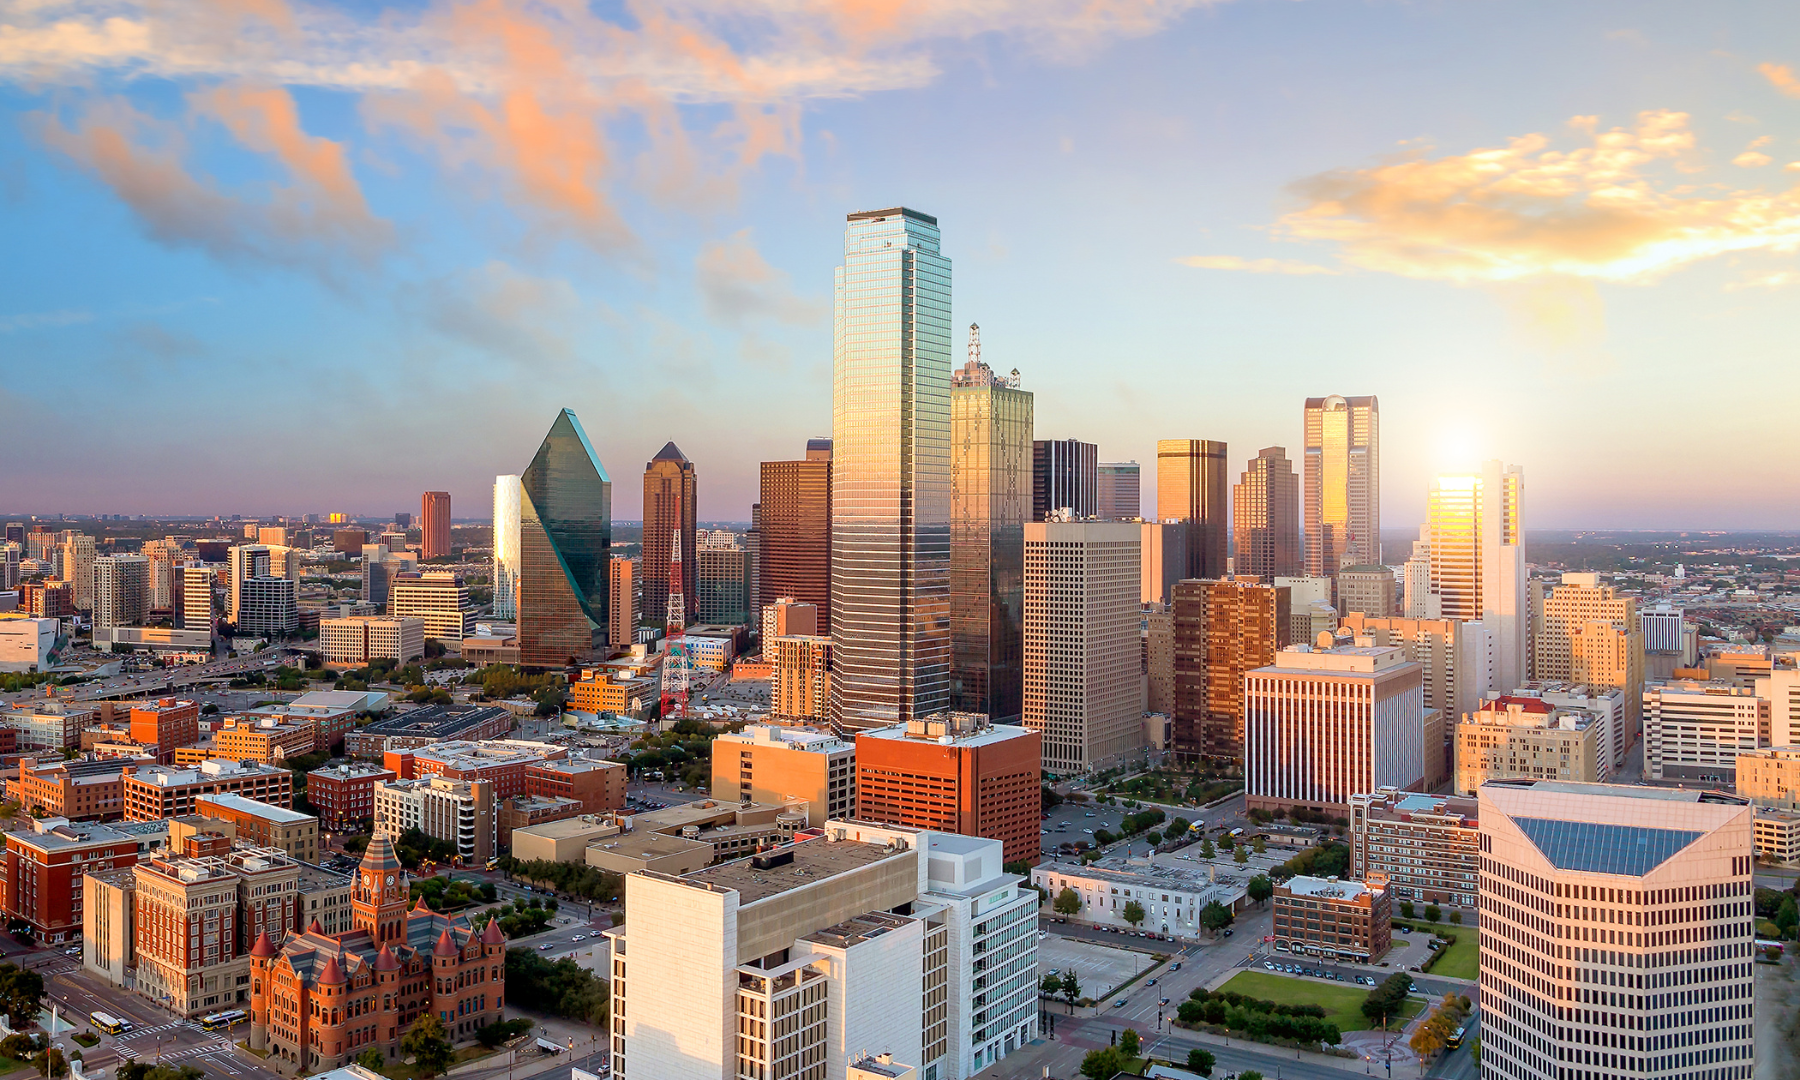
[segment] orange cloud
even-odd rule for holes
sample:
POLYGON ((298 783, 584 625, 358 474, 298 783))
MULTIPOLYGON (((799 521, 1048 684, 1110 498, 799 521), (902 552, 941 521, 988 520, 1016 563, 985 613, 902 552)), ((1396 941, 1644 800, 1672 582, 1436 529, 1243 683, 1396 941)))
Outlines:
POLYGON ((1800 80, 1788 66, 1771 63, 1763 63, 1757 68, 1779 92, 1791 97, 1800 97, 1800 80))
POLYGON ((1190 256, 1176 259, 1178 263, 1191 267, 1257 273, 1268 273, 1294 275, 1327 275, 1339 273, 1335 269, 1308 263, 1270 258, 1256 259, 1246 259, 1234 256, 1190 256))
POLYGON ((274 154, 302 186, 317 193, 322 214, 345 225, 362 227, 374 224, 365 200, 349 168, 343 144, 302 131, 298 111, 290 94, 282 88, 240 86, 216 88, 189 98, 194 108, 219 120, 243 146, 260 153, 274 154))
POLYGON ((1465 281, 1513 281, 1548 275, 1620 281, 1645 279, 1692 262, 1733 251, 1762 250, 1790 252, 1800 247, 1800 188, 1776 193, 1660 181, 1654 171, 1661 166, 1692 170, 1696 146, 1684 113, 1644 112, 1634 128, 1601 131, 1587 118, 1573 126, 1586 134, 1588 145, 1558 151, 1542 133, 1522 136, 1501 147, 1436 158, 1420 153, 1374 168, 1337 171, 1308 179, 1294 186, 1306 205, 1280 219, 1279 230, 1292 239, 1333 241, 1347 262, 1369 269, 1415 277, 1465 281))
POLYGON ((825 305, 793 295, 787 274, 767 263, 751 241, 749 231, 744 229, 725 240, 708 243, 696 259, 696 275, 701 297, 709 317, 724 325, 739 327, 757 319, 771 319, 790 324, 812 324, 825 316, 825 305))

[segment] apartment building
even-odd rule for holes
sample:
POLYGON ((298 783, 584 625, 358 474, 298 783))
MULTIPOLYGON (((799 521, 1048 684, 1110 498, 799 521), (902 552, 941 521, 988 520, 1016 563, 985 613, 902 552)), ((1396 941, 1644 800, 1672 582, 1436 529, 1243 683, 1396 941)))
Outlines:
POLYGON ((1729 787, 1734 784, 1737 757, 1765 745, 1764 737, 1769 727, 1769 702, 1756 694, 1756 690, 1724 681, 1675 680, 1648 684, 1642 694, 1644 772, 1648 780, 1670 779, 1729 787))
POLYGON ((151 821, 196 814, 199 796, 232 793, 291 810, 293 793, 293 776, 290 770, 256 763, 213 759, 185 769, 159 765, 138 767, 127 765, 121 783, 126 821, 151 821))
POLYGON ((164 698, 153 702, 133 702, 130 707, 130 735, 133 742, 154 748, 158 760, 165 764, 172 762, 175 747, 195 745, 199 740, 199 718, 200 706, 197 701, 164 698))
POLYGON ((314 816, 233 794, 199 795, 195 801, 196 812, 202 817, 232 822, 238 837, 258 847, 281 850, 300 862, 316 864, 320 861, 319 820, 314 816))
POLYGON ((81 731, 96 718, 96 711, 71 704, 52 700, 39 700, 4 707, 0 712, 0 723, 17 731, 17 748, 22 751, 45 750, 58 751, 79 745, 81 731))
POLYGON ((131 867, 139 860, 139 839, 125 831, 93 822, 74 822, 59 816, 29 819, 23 829, 4 832, 5 851, 0 863, 0 909, 10 918, 28 923, 40 942, 58 944, 80 931, 84 916, 84 874, 131 867))
POLYGON ((1800 811, 1756 806, 1754 824, 1756 853, 1759 858, 1783 865, 1789 865, 1800 859, 1800 811))
POLYGON ((421 779, 378 780, 374 785, 375 828, 397 836, 412 827, 456 847, 458 861, 466 865, 483 863, 497 853, 494 787, 490 781, 463 781, 434 776, 421 779))
POLYGON ((1479 965, 1482 999, 1482 1076, 1604 1080, 1657 1077, 1749 1079, 1755 1068, 1754 1005, 1753 808, 1746 800, 1717 792, 1525 779, 1488 782, 1478 793, 1481 855, 1479 965))
POLYGON ((275 716, 256 717, 227 717, 212 735, 208 756, 232 760, 271 764, 279 763, 287 758, 305 756, 320 748, 316 744, 318 733, 316 725, 308 720, 284 722, 275 716))
POLYGON ((821 827, 827 819, 844 819, 856 816, 856 744, 824 731, 808 728, 750 724, 740 732, 720 734, 713 742, 711 796, 724 802, 745 801, 775 804, 796 800, 805 803, 808 827, 821 827))
POLYGON ((390 659, 402 664, 424 657, 425 621, 417 617, 352 615, 342 617, 321 619, 319 640, 321 656, 326 667, 339 669, 360 668, 377 659, 390 659))
POLYGON ((1273 930, 1276 949, 1296 954, 1368 964, 1378 962, 1391 947, 1393 899, 1385 878, 1377 873, 1364 882, 1298 875, 1275 887, 1273 899, 1273 930))
POLYGON ((1538 698, 1506 696, 1485 701, 1480 709, 1467 715, 1456 731, 1456 792, 1470 798, 1487 781, 1520 777, 1595 784, 1611 776, 1600 748, 1602 727, 1592 712, 1559 709, 1538 698))
POLYGON ((398 779, 397 774, 385 767, 363 762, 348 762, 342 765, 316 770, 309 773, 306 786, 308 802, 318 811, 322 826, 329 830, 342 830, 372 822, 374 817, 374 790, 376 782, 398 779))
POLYGON ((544 762, 566 758, 567 750, 554 744, 520 740, 496 740, 492 741, 447 741, 420 747, 390 750, 384 754, 383 764, 404 781, 436 776, 465 781, 481 780, 492 784, 494 799, 499 800, 527 794, 526 774, 529 768, 544 762))
POLYGON ((718 1080, 722 1077, 842 1077, 867 1048, 879 1047, 916 1067, 924 1080, 964 1080, 1027 1044, 1038 1033, 1036 893, 1000 870, 1000 843, 965 836, 833 821, 819 834, 753 857, 680 876, 644 870, 626 878, 626 925, 606 932, 612 943, 612 1067, 617 1077, 662 1080, 718 1080))
POLYGON ((1395 898, 1470 908, 1475 906, 1479 871, 1477 803, 1470 798, 1406 792, 1391 788, 1352 795, 1350 807, 1350 877, 1363 881, 1382 874, 1395 898))
POLYGON ((525 794, 536 798, 570 800, 576 803, 583 814, 599 814, 623 810, 626 804, 627 769, 624 763, 585 757, 574 757, 541 762, 526 767, 525 774, 525 794))
MULTIPOLYGON (((764 654, 774 658, 771 679, 772 717, 785 723, 823 723, 828 719, 830 691, 831 638, 806 634, 776 637, 767 643, 764 654)), ((776 611, 781 605, 775 605, 769 610, 776 611)), ((790 605, 808 608, 812 605, 790 605)))
POLYGON ((992 724, 978 714, 943 713, 895 726, 857 731, 855 738, 855 786, 859 819, 910 828, 931 829, 1002 840, 1007 862, 1037 862, 1040 855, 1042 740, 1038 733, 1023 727, 992 724))

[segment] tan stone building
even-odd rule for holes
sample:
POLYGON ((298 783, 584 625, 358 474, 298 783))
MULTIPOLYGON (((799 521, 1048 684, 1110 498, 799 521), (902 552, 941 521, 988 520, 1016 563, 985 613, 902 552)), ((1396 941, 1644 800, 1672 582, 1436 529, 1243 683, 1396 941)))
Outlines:
POLYGON ((1621 595, 1616 588, 1600 584, 1599 573, 1564 573, 1560 584, 1546 590, 1534 583, 1534 627, 1531 678, 1590 684, 1618 688, 1625 694, 1627 742, 1634 741, 1640 729, 1641 695, 1644 688, 1644 644, 1635 598, 1621 595))
POLYGON ((773 657, 772 688, 772 715, 778 720, 794 723, 823 722, 828 715, 832 641, 829 637, 801 635, 776 638, 766 650, 773 657))
POLYGON ((314 752, 318 733, 316 725, 305 719, 284 722, 274 717, 234 717, 223 720, 223 726, 212 735, 212 756, 233 760, 277 764, 290 757, 300 757, 314 752))
POLYGON ((1466 715, 1456 732, 1456 793, 1472 798, 1483 783, 1498 779, 1521 778, 1591 783, 1606 779, 1600 736, 1604 726, 1592 712, 1557 708, 1538 698, 1500 697, 1484 702, 1481 708, 1466 715))
POLYGON ((711 795, 722 802, 758 802, 778 805, 791 799, 806 802, 807 826, 819 827, 829 818, 848 818, 856 815, 855 744, 814 728, 750 725, 741 732, 721 734, 713 743, 711 795))
POLYGON ((195 801, 195 810, 200 816, 228 821, 233 824, 236 836, 258 846, 282 850, 301 862, 316 864, 319 860, 319 822, 317 817, 233 794, 199 795, 195 801))
POLYGON ((1800 747, 1778 746, 1740 752, 1736 755, 1735 774, 1736 793, 1763 807, 1800 810, 1800 747))

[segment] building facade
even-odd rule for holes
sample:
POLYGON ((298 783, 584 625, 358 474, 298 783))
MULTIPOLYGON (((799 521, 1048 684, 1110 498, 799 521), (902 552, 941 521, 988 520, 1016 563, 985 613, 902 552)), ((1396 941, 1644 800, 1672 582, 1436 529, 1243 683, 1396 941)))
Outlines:
POLYGON ((492 782, 455 780, 437 776, 413 780, 377 780, 374 786, 375 830, 385 830, 397 836, 414 827, 434 839, 445 841, 456 849, 458 861, 464 865, 481 865, 497 853, 495 790, 492 782))
POLYGON ((1528 678, 1529 619, 1522 510, 1523 477, 1521 468, 1489 460, 1481 473, 1438 476, 1428 496, 1428 607, 1430 617, 1482 621, 1491 642, 1494 688, 1512 689, 1528 678))
POLYGON ((342 830, 353 827, 371 826, 374 818, 374 788, 377 781, 397 779, 396 773, 384 767, 360 762, 348 762, 341 765, 316 770, 308 774, 307 800, 318 812, 322 827, 331 830, 342 830))
POLYGON ((466 584, 454 572, 428 570, 421 573, 399 573, 392 578, 389 586, 388 615, 399 618, 418 618, 421 622, 425 638, 459 642, 473 632, 475 619, 466 584))
POLYGON ((1456 792, 1472 798, 1481 786, 1491 780, 1518 778, 1548 779, 1574 783, 1596 783, 1611 776, 1606 754, 1602 751, 1605 727, 1594 714, 1583 710, 1561 709, 1537 697, 1502 696, 1485 700, 1479 709, 1466 715, 1456 729, 1456 792))
POLYGON ((760 463, 758 592, 755 602, 760 608, 785 595, 816 606, 820 615, 816 634, 830 632, 832 513, 832 439, 817 438, 808 440, 803 459, 760 463))
POLYGON ((751 724, 741 732, 720 734, 714 742, 710 793, 718 800, 784 805, 791 799, 806 803, 807 827, 821 827, 826 820, 857 817, 855 743, 812 728, 751 724))
POLYGON ((1635 598, 1621 595, 1614 587, 1601 584, 1598 573, 1564 573, 1560 584, 1549 590, 1533 607, 1532 678, 1612 687, 1621 691, 1627 704, 1627 742, 1635 741, 1640 725, 1645 676, 1645 646, 1635 598))
POLYGON ((1380 618, 1390 618, 1399 614, 1397 599, 1397 580, 1392 570, 1380 564, 1368 565, 1348 565, 1340 570, 1337 580, 1337 605, 1343 615, 1355 613, 1380 618))
POLYGON ((1267 447, 1251 460, 1234 491, 1233 574, 1254 575, 1265 581, 1300 574, 1304 562, 1300 531, 1300 482, 1282 447, 1267 447))
POLYGON ((1060 440, 1034 440, 1032 444, 1032 492, 1031 521, 1043 522, 1064 509, 1076 520, 1097 517, 1097 487, 1098 445, 1071 439, 1060 440))
POLYGON ((1006 862, 1038 862, 1043 742, 1039 733, 1022 727, 988 724, 984 718, 965 714, 947 714, 885 728, 858 732, 855 741, 855 783, 858 819, 909 828, 933 828, 1002 841, 1006 862))
POLYGON ((200 795, 234 794, 288 809, 292 807, 293 773, 285 768, 220 759, 212 759, 188 768, 173 768, 165 765, 125 766, 120 783, 125 819, 129 821, 153 821, 196 814, 200 795))
POLYGON ((824 636, 795 635, 775 638, 769 651, 773 654, 772 687, 772 717, 785 723, 823 723, 829 721, 832 639, 824 636))
POLYGON ((1123 462, 1100 462, 1097 471, 1097 516, 1104 521, 1132 521, 1140 519, 1140 468, 1136 461, 1123 462))
POLYGON ((420 559, 447 558, 451 553, 451 499, 449 491, 426 491, 421 496, 420 528, 421 532, 420 559))
POLYGON ((1157 518, 1162 521, 1179 521, 1185 526, 1187 555, 1185 578, 1221 578, 1227 575, 1229 541, 1227 445, 1221 441, 1182 439, 1157 441, 1157 518))
POLYGON ((1384 875, 1395 898, 1471 908, 1476 904, 1479 878, 1478 807, 1472 798, 1404 792, 1394 787, 1352 795, 1350 802, 1350 876, 1361 881, 1377 874, 1384 875))
POLYGON ((319 636, 321 658, 328 668, 358 668, 375 659, 391 659, 402 665, 424 656, 425 621, 417 617, 358 615, 320 619, 319 636))
POLYGON ((1310 576, 1335 578, 1344 565, 1382 563, 1380 525, 1379 405, 1376 396, 1331 396, 1306 399, 1304 410, 1305 535, 1306 539, 1305 573, 1310 576))
POLYGON ((317 864, 320 860, 319 818, 237 795, 200 795, 195 801, 195 808, 200 817, 232 823, 237 838, 261 848, 280 850, 299 862, 317 864))
POLYGON ((603 658, 609 634, 610 481, 573 411, 562 409, 521 479, 521 564, 516 636, 522 666, 555 667, 603 658))
POLYGON ((1244 691, 1246 672, 1275 663, 1277 652, 1289 643, 1289 588, 1245 580, 1183 580, 1173 590, 1173 628, 1175 695, 1172 735, 1174 753, 1185 759, 1211 758, 1230 759, 1243 757, 1244 691))
POLYGON ((81 930, 84 916, 83 874, 130 867, 136 864, 140 850, 136 838, 120 830, 93 822, 73 822, 59 816, 30 819, 26 828, 4 833, 5 852, 0 864, 0 908, 10 918, 27 922, 40 941, 51 944, 61 943, 81 930))
POLYGON ((1182 522, 1144 522, 1139 525, 1142 563, 1140 572, 1141 602, 1146 608, 1171 604, 1174 584, 1187 578, 1188 528, 1182 522))
POLYGON ((750 595, 751 577, 750 552, 744 547, 741 538, 724 530, 715 530, 703 536, 697 550, 698 568, 696 576, 698 593, 688 617, 690 621, 723 626, 748 626, 753 618, 750 595))
POLYGON ((92 618, 94 628, 134 626, 143 623, 147 614, 150 588, 150 561, 144 555, 98 555, 94 561, 94 602, 92 618))
POLYGON ((520 477, 514 474, 496 476, 494 487, 493 526, 493 610, 494 618, 511 620, 517 618, 517 597, 521 565, 520 539, 522 498, 520 477))
POLYGON ((614 555, 608 563, 609 599, 610 604, 608 642, 613 649, 626 649, 636 642, 636 632, 641 616, 639 588, 641 584, 640 563, 636 558, 614 555))
POLYGON ((646 465, 644 476, 642 557, 645 573, 641 587, 642 618, 659 626, 668 619, 669 570, 672 557, 671 543, 679 536, 683 595, 688 598, 698 597, 697 520, 697 472, 694 464, 671 440, 646 465))
POLYGON ((1723 681, 1678 680, 1648 684, 1642 694, 1644 771, 1647 779, 1698 782, 1729 787, 1734 784, 1738 756, 1759 750, 1768 727, 1769 703, 1752 690, 1723 681))
POLYGON ((1298 876, 1274 887, 1272 932, 1277 949, 1292 953, 1367 964, 1378 962, 1391 946, 1393 903, 1386 879, 1377 873, 1366 882, 1298 876))

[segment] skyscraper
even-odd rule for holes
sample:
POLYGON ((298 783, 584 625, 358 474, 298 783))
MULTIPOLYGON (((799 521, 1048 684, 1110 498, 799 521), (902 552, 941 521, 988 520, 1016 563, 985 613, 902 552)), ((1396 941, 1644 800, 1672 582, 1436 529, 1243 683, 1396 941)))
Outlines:
POLYGON ((518 593, 517 634, 522 666, 551 667, 590 661, 604 654, 609 624, 608 568, 611 530, 610 481, 572 410, 562 409, 521 480, 521 568, 518 593))
POLYGON ((213 566, 198 562, 190 562, 176 570, 181 575, 180 605, 176 613, 176 628, 194 630, 214 630, 213 588, 216 575, 213 566))
POLYGON ((1069 509, 1077 519, 1094 518, 1098 512, 1098 476, 1097 445, 1073 439, 1041 440, 1033 442, 1032 521, 1048 521, 1058 510, 1069 509))
POLYGON ((82 534, 70 533, 57 549, 60 559, 59 578, 71 583, 75 606, 78 611, 92 612, 93 602, 94 563, 96 552, 93 537, 82 534))
POLYGON ((614 556, 609 560, 609 580, 610 600, 608 642, 613 649, 627 648, 634 643, 640 616, 639 563, 630 557, 614 556))
POLYGON ((791 597, 819 608, 818 634, 830 633, 832 501, 832 439, 826 438, 808 439, 803 460, 761 462, 759 532, 758 606, 766 606, 781 597, 791 597))
POLYGON ((1304 438, 1306 575, 1334 578, 1342 565, 1380 563, 1379 410, 1376 396, 1346 397, 1336 395, 1305 400, 1304 438))
POLYGON ((1270 583, 1276 577, 1298 576, 1302 562, 1299 522, 1300 484, 1283 447, 1267 447, 1251 460, 1234 491, 1235 550, 1234 571, 1236 575, 1255 575, 1270 583))
POLYGON ((971 326, 970 361, 953 376, 951 391, 951 449, 950 626, 952 642, 951 707, 959 711, 988 714, 994 721, 1012 723, 1020 716, 1022 684, 1023 527, 1030 510, 1034 395, 1019 388, 1018 376, 997 376, 979 357, 978 328, 971 326))
POLYGON ((226 616, 229 621, 237 622, 240 616, 246 583, 253 579, 274 576, 271 564, 271 551, 264 545, 239 545, 228 549, 228 591, 226 607, 226 616))
POLYGON ((1097 475, 1097 515, 1101 520, 1116 521, 1134 520, 1140 517, 1140 470, 1137 461, 1128 462, 1099 463, 1097 475))
POLYGON ((936 218, 899 207, 848 215, 844 265, 836 273, 834 323, 831 634, 833 638, 832 716, 846 727, 859 728, 903 722, 945 710, 949 702, 949 583, 951 262, 941 254, 936 218))
POLYGON ((515 619, 517 611, 517 595, 520 567, 521 478, 515 474, 496 476, 494 488, 493 531, 493 613, 496 618, 515 619))
POLYGON ((642 583, 642 616, 659 624, 667 619, 668 575, 673 537, 679 532, 682 544, 683 594, 691 606, 697 596, 697 475, 694 465, 671 440, 645 466, 643 500, 643 554, 646 571, 642 583))
POLYGON ((141 555, 100 555, 94 560, 95 580, 93 623, 94 628, 134 626, 142 624, 146 610, 146 596, 149 586, 150 560, 141 555))
POLYGON ((451 495, 444 491, 429 491, 422 494, 421 505, 421 537, 420 558, 425 559, 448 557, 451 553, 450 531, 451 515, 451 495))
POLYGON ((1440 475, 1428 496, 1429 560, 1429 608, 1435 608, 1436 617, 1464 620, 1479 619, 1485 624, 1493 650, 1493 688, 1505 692, 1520 686, 1526 676, 1527 631, 1526 573, 1522 521, 1522 469, 1490 460, 1480 474, 1440 475))
POLYGON ((1227 572, 1228 508, 1226 444, 1219 440, 1159 440, 1157 446, 1157 519, 1183 521, 1188 531, 1187 578, 1223 578, 1227 572))
POLYGON ((1274 664, 1277 652, 1288 644, 1290 588, 1241 580, 1185 580, 1176 584, 1173 591, 1175 703, 1172 728, 1173 751, 1184 759, 1242 757, 1243 748, 1243 703, 1246 672, 1274 664))
POLYGON ((146 595, 146 608, 152 610, 168 610, 172 607, 174 568, 180 558, 181 548, 180 542, 172 539, 147 541, 139 552, 149 560, 149 579, 146 595))

